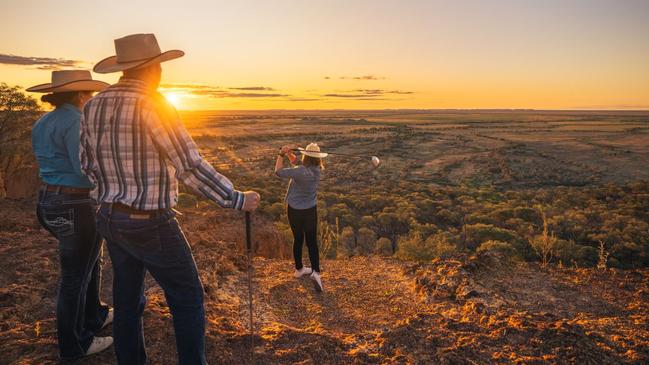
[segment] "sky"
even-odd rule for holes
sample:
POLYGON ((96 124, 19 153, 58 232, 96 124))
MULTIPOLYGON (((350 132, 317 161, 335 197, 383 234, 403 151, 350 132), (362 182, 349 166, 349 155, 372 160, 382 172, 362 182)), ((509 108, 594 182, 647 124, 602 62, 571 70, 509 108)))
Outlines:
MULTIPOLYGON (((220 110, 275 109, 384 109, 509 108, 542 109, 649 109, 649 1, 645 0, 449 0, 395 1, 327 0, 219 1, 213 0, 139 1, 0 0, 0 82, 27 87, 49 81, 51 69, 90 68, 98 61, 114 54, 113 39, 135 33, 155 33, 162 50, 182 49, 187 56, 163 64, 163 78, 160 90, 180 109, 220 110)), ((92 76, 114 84, 119 74, 92 76)))

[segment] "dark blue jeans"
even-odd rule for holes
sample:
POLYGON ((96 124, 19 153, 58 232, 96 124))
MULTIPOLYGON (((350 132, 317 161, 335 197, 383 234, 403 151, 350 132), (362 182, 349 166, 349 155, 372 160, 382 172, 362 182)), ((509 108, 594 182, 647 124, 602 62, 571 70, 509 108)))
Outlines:
POLYGON ((147 270, 162 288, 171 311, 173 319, 179 364, 206 364, 205 353, 205 329, 204 292, 190 247, 172 211, 163 212, 152 218, 138 219, 130 214, 111 210, 108 205, 102 205, 97 216, 98 229, 106 239, 114 271, 113 288, 115 316, 113 326, 115 352, 119 364, 144 364, 147 358, 145 348, 142 321, 142 315, 145 307, 144 284, 145 274, 147 270))
POLYGON ((40 191, 36 214, 41 225, 59 240, 60 270, 61 274, 58 286, 57 312, 57 332, 60 358, 78 358, 85 354, 94 337, 94 333, 100 330, 108 313, 108 306, 101 303, 99 296, 101 280, 101 255, 102 239, 97 233, 94 219, 95 211, 93 201, 85 194, 60 194, 40 191))

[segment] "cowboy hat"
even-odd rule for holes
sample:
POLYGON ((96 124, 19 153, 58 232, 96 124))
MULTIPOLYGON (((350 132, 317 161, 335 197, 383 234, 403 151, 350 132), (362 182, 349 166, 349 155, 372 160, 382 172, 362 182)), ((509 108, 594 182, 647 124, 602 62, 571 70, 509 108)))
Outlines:
POLYGON ((318 143, 312 143, 308 145, 307 145, 306 149, 301 149, 300 152, 304 155, 316 158, 323 158, 328 156, 328 153, 320 152, 320 147, 316 144, 318 143))
POLYGON ((114 40, 116 55, 103 59, 94 66, 93 70, 98 73, 110 73, 117 72, 144 67, 153 64, 172 60, 184 56, 184 52, 179 50, 173 50, 162 52, 161 51, 156 38, 154 34, 134 34, 119 38, 114 40))
POLYGON ((108 83, 92 79, 90 71, 84 70, 62 70, 60 71, 52 71, 51 76, 51 83, 41 84, 25 89, 29 92, 39 92, 43 93, 56 92, 91 91, 101 91, 110 85, 108 83))

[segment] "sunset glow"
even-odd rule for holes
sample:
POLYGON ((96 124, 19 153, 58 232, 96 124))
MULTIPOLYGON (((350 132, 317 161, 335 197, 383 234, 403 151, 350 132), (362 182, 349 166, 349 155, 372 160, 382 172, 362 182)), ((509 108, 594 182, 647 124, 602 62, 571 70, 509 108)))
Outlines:
POLYGON ((176 92, 167 92, 165 93, 163 92, 164 97, 166 98, 168 102, 172 104, 176 109, 182 109, 183 107, 182 100, 184 96, 180 93, 176 92))
MULTIPOLYGON (((605 109, 649 109, 649 2, 640 0, 462 1, 253 1, 231 2, 196 0, 183 2, 161 1, 112 1, 108 7, 76 0, 62 0, 55 3, 31 1, 8 2, 0 15, 0 31, 11 36, 0 39, 0 81, 25 87, 47 81, 52 69, 91 68, 97 61, 114 54, 113 39, 137 32, 155 32, 163 50, 182 49, 187 56, 163 64, 163 91, 177 107, 187 109, 329 109, 466 108, 605 109), (56 18, 56 27, 47 26, 56 18)), ((110 83, 117 81, 118 74, 94 76, 110 83)))

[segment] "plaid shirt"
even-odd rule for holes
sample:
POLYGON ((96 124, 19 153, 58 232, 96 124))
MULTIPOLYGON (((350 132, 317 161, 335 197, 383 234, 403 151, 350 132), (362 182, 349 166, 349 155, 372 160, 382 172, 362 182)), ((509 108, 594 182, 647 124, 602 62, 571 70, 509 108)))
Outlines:
POLYGON ((178 196, 177 178, 195 191, 225 207, 241 209, 244 201, 244 194, 234 189, 232 183, 201 157, 197 146, 184 127, 175 109, 156 91, 151 89, 142 81, 122 78, 119 82, 100 93, 85 105, 81 119, 79 152, 82 170, 96 186, 92 196, 100 203, 121 203, 139 210, 169 209, 176 205, 178 196))

